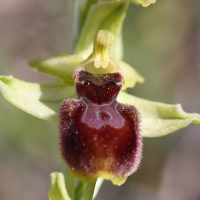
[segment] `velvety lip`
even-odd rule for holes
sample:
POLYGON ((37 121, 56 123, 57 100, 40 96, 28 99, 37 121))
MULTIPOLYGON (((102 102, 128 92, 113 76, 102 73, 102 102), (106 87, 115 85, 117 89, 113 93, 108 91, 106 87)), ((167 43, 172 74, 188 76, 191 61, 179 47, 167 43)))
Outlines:
POLYGON ((117 179, 124 179, 136 170, 140 162, 142 145, 142 139, 139 133, 140 131, 140 115, 135 107, 118 103, 116 100, 117 95, 121 88, 122 84, 118 84, 123 81, 123 77, 118 73, 102 75, 94 75, 80 70, 76 76, 78 77, 78 83, 76 83, 76 88, 79 100, 69 99, 64 101, 61 106, 60 119, 60 142, 62 155, 72 172, 87 182, 93 178, 97 178, 97 175, 104 178, 111 179, 116 184, 118 184, 117 179), (108 175, 106 174, 112 174, 112 176, 108 175))

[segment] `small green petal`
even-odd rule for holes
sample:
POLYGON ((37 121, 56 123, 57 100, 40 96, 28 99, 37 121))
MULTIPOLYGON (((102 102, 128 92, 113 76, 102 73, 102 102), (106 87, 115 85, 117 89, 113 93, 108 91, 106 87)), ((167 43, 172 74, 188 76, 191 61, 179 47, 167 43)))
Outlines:
POLYGON ((60 56, 55 57, 40 59, 35 59, 29 62, 29 65, 34 69, 48 74, 53 76, 57 76, 67 85, 74 85, 73 80, 73 74, 74 70, 83 60, 83 58, 79 56, 75 55, 62 55, 60 56))
POLYGON ((62 173, 56 172, 52 173, 51 174, 51 188, 48 193, 49 199, 52 200, 71 200, 71 199, 68 194, 65 186, 65 179, 62 173))
POLYGON ((122 90, 126 90, 124 89, 129 88, 134 87, 137 82, 139 83, 143 83, 144 82, 144 78, 132 67, 128 64, 122 61, 116 61, 116 62, 120 67, 123 73, 123 74, 125 81, 124 86, 123 84, 122 90))
MULTIPOLYGON (((119 39, 121 40, 120 36, 122 27, 122 24, 126 14, 126 12, 128 8, 128 3, 124 2, 119 3, 107 4, 95 5, 91 6, 90 10, 88 14, 83 28, 75 50, 75 54, 81 55, 85 59, 92 53, 94 40, 96 35, 99 30, 107 30, 113 33, 116 41, 119 39)), ((120 42, 115 42, 115 43, 111 49, 111 57, 121 59, 122 56, 121 51, 122 47, 120 42)))
POLYGON ((36 83, 30 83, 26 82, 16 79, 11 76, 0 76, 0 89, 5 99, 6 99, 11 103, 17 107, 32 115, 42 119, 54 122, 58 122, 58 118, 59 108, 63 100, 69 98, 76 98, 76 94, 74 86, 67 86, 60 82, 40 84, 36 83))
MULTIPOLYGON (((29 62, 29 65, 36 70, 46 73, 53 76, 57 76, 67 85, 74 85, 74 83, 72 79, 74 70, 83 60, 83 58, 79 56, 75 55, 69 56, 71 55, 64 55, 55 57, 47 58, 42 58, 33 60, 29 62)), ((144 78, 132 67, 128 64, 122 61, 118 60, 116 60, 116 62, 120 67, 123 73, 125 79, 125 83, 122 88, 123 91, 127 88, 134 87, 137 82, 139 83, 143 83, 144 82, 144 78)))
POLYGON ((145 137, 157 137, 169 134, 187 126, 190 124, 200 125, 200 115, 195 113, 190 114, 183 111, 180 104, 176 105, 170 105, 162 103, 148 101, 143 99, 138 98, 123 92, 120 92, 118 99, 119 102, 124 103, 131 104, 135 106, 141 114, 141 121, 142 119, 141 128, 141 135, 145 137))

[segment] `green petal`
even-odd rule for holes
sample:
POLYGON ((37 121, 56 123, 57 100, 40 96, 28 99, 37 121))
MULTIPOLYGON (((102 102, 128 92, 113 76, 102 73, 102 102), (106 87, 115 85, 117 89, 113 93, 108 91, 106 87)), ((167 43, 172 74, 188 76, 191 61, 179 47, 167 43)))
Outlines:
POLYGON ((144 82, 144 78, 132 67, 128 64, 122 61, 116 61, 116 62, 120 67, 123 73, 123 74, 125 81, 124 86, 123 84, 122 90, 125 90, 123 89, 134 87, 137 82, 139 83, 143 83, 144 82))
MULTIPOLYGON (((74 70, 83 60, 83 58, 79 56, 75 55, 69 56, 71 55, 62 55, 60 56, 48 58, 42 58, 33 60, 29 62, 29 65, 36 70, 46 73, 53 76, 57 76, 67 85, 74 85, 72 78, 74 70)), ((144 78, 132 67, 128 64, 122 61, 118 60, 116 60, 116 62, 120 67, 123 73, 125 79, 125 83, 122 88, 123 90, 127 88, 134 87, 137 82, 139 83, 143 83, 144 82, 144 78)))
POLYGON ((162 103, 154 102, 149 101, 138 98, 123 92, 120 92, 118 99, 119 102, 124 103, 130 104, 136 106, 136 107, 141 114, 141 121, 142 119, 141 128, 141 135, 145 137, 157 137, 169 134, 177 130, 185 127, 189 125, 190 124, 200 125, 200 115, 195 113, 190 114, 183 111, 180 104, 176 105, 170 105, 162 103))
POLYGON ((63 55, 55 57, 40 59, 35 59, 29 62, 29 65, 34 69, 48 74, 53 76, 57 76, 67 85, 73 85, 73 74, 74 70, 83 60, 83 58, 79 56, 75 55, 63 55))
POLYGON ((111 50, 111 57, 121 59, 122 55, 121 49, 122 50, 121 42, 117 40, 121 40, 121 36, 120 38, 121 32, 122 24, 125 17, 128 6, 128 3, 124 2, 120 3, 104 4, 91 6, 91 7, 86 20, 79 39, 75 50, 75 54, 78 54, 85 58, 85 59, 92 53, 94 40, 96 35, 99 30, 107 30, 113 33, 115 37, 115 42, 112 47, 111 50))
POLYGON ((74 86, 67 86, 60 82, 40 84, 34 83, 30 83, 26 82, 16 79, 11 76, 0 76, 0 88, 4 98, 17 107, 23 110, 32 115, 42 119, 54 122, 58 122, 58 118, 59 108, 63 100, 69 98, 76 98, 76 94, 74 86))
POLYGON ((71 200, 71 199, 68 194, 65 186, 65 179, 62 173, 56 172, 52 173, 51 174, 51 188, 48 193, 49 199, 52 200, 71 200))

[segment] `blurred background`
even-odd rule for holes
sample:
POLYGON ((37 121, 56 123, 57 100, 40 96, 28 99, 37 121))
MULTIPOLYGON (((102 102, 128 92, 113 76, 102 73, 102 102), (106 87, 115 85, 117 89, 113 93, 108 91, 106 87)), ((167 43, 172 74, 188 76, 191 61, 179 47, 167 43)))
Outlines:
MULTIPOLYGON (((157 0, 157 3, 147 8, 131 5, 126 18, 123 31, 124 39, 124 60, 130 64, 145 77, 146 82, 128 91, 139 97, 155 101, 159 101, 172 104, 181 103, 184 110, 188 112, 200 112, 200 0, 157 0)), ((48 199, 47 194, 50 187, 50 172, 59 171, 61 160, 58 144, 58 125, 35 118, 10 104, 0 94, 0 200, 43 200, 48 199)), ((72 53, 72 0, 9 0, 0 2, 0 75, 12 75, 16 78, 31 82, 46 82, 56 80, 51 77, 31 70, 27 64, 28 60, 38 57, 47 57, 54 56, 64 53, 72 53)), ((109 182, 105 181, 96 200, 112 199, 121 200, 200 200, 200 127, 191 125, 186 128, 167 136, 156 138, 144 138, 143 159, 140 167, 136 173, 129 177, 126 183, 120 187, 114 186, 109 182)))

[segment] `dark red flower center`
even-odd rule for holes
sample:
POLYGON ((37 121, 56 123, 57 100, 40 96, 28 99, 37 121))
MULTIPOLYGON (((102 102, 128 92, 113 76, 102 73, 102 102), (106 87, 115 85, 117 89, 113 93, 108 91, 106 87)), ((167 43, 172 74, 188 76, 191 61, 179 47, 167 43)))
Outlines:
POLYGON ((122 86, 124 80, 120 73, 106 74, 93 74, 80 70, 75 76, 77 93, 79 100, 68 99, 63 102, 61 107, 60 122, 60 136, 61 152, 67 164, 74 173, 86 181, 90 178, 96 178, 100 176, 104 178, 110 179, 114 182, 114 178, 125 178, 136 170, 141 158, 141 150, 142 144, 141 137, 139 133, 140 117, 137 109, 133 106, 121 104, 116 101, 116 98, 122 86), (113 178, 107 178, 104 174, 105 173, 113 174, 113 178))

